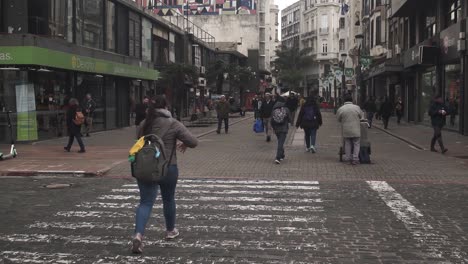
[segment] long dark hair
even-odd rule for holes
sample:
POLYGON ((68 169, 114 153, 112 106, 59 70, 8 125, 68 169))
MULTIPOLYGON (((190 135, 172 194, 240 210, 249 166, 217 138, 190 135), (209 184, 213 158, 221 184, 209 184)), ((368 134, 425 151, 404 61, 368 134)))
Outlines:
POLYGON ((167 105, 167 101, 165 97, 161 95, 159 95, 155 97, 148 103, 148 107, 146 111, 146 115, 145 122, 143 127, 143 131, 144 135, 146 135, 151 134, 152 128, 155 121, 159 116, 156 110, 159 109, 166 109, 167 105))

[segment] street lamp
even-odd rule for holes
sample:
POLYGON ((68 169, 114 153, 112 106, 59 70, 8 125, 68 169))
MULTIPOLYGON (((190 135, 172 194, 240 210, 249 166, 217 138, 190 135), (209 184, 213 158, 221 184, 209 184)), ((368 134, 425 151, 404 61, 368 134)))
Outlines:
POLYGON ((346 84, 345 67, 347 55, 348 54, 345 53, 341 54, 341 56, 342 59, 341 62, 342 75, 341 86, 339 90, 339 105, 341 105, 343 92, 346 91, 346 84))
POLYGON ((358 90, 360 91, 360 96, 359 100, 362 106, 365 99, 366 92, 364 88, 363 82, 362 71, 361 56, 362 44, 364 37, 363 33, 358 33, 355 37, 356 41, 359 46, 358 47, 358 66, 356 69, 356 73, 358 90))

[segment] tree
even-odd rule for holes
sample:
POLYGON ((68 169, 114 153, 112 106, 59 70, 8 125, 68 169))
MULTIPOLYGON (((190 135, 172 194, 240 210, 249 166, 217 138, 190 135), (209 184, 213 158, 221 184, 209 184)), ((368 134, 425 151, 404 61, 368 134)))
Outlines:
POLYGON ((296 48, 291 48, 287 49, 283 47, 275 51, 277 58, 274 63, 275 63, 275 68, 278 72, 278 78, 284 83, 288 84, 289 90, 297 88, 300 84, 300 82, 305 78, 304 73, 305 69, 313 63, 313 57, 309 55, 312 49, 307 48, 300 50, 296 48))
POLYGON ((188 87, 192 85, 197 83, 198 77, 198 69, 194 66, 181 63, 173 63, 166 66, 162 71, 161 78, 163 83, 167 84, 172 91, 172 96, 171 105, 173 109, 177 114, 177 117, 180 118, 183 111, 184 102, 187 95, 187 91, 188 87))
POLYGON ((223 84, 227 81, 229 85, 229 96, 238 88, 241 96, 246 85, 253 79, 252 71, 250 67, 240 66, 234 62, 229 64, 221 60, 218 60, 209 67, 207 75, 208 82, 212 83, 216 83, 217 91, 218 95, 222 93, 223 84))

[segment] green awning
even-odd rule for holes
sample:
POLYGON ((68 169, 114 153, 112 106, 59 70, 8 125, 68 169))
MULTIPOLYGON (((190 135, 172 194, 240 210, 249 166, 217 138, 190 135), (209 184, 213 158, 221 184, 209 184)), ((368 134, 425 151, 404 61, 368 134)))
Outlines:
POLYGON ((104 60, 81 56, 74 54, 57 51, 31 46, 18 46, 14 47, 8 46, 0 46, 0 65, 34 65, 48 67, 99 74, 119 76, 139 79, 152 80, 158 80, 160 73, 156 70, 104 60))

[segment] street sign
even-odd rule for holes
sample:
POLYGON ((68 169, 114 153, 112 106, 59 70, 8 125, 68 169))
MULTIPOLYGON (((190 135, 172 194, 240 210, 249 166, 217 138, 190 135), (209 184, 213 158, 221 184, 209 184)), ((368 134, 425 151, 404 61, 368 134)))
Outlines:
POLYGON ((343 74, 342 70, 337 68, 336 68, 334 72, 335 72, 335 77, 337 81, 337 82, 341 82, 343 74))
POLYGON ((328 87, 329 85, 329 81, 327 80, 326 79, 323 83, 324 88, 325 87, 328 87))
POLYGON ((360 59, 360 61, 361 65, 365 68, 369 67, 372 61, 372 58, 368 56, 362 56, 360 59))
POLYGON ((348 78, 352 78, 354 75, 354 69, 352 68, 345 68, 345 72, 344 72, 346 77, 348 78))
POLYGON ((334 81, 335 77, 331 72, 330 75, 328 77, 328 82, 331 83, 334 81))

